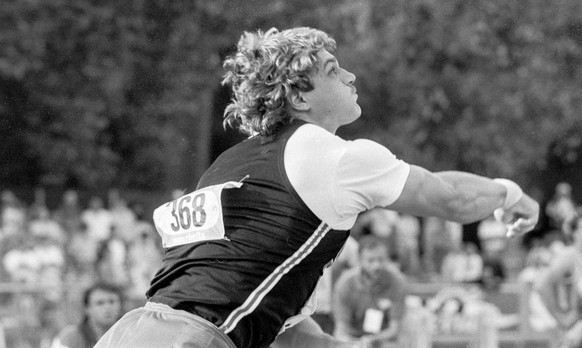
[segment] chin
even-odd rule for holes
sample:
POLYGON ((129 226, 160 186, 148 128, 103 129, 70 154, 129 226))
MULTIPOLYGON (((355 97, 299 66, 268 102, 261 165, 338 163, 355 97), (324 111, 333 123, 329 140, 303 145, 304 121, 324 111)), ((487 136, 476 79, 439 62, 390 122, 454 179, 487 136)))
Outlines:
POLYGON ((355 112, 353 116, 350 121, 350 123, 355 121, 360 118, 361 114, 361 108, 357 104, 355 112))

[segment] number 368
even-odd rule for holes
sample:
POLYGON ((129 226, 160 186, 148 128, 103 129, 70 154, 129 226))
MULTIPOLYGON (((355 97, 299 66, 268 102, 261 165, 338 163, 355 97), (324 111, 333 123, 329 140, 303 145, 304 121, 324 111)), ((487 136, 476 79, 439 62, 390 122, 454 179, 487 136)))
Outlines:
POLYGON ((204 209, 205 199, 206 197, 204 193, 200 193, 192 197, 193 196, 188 195, 180 198, 169 203, 172 204, 172 211, 171 213, 174 219, 171 225, 172 230, 176 232, 182 229, 189 229, 193 223, 195 228, 204 225, 206 218, 206 212, 204 209))

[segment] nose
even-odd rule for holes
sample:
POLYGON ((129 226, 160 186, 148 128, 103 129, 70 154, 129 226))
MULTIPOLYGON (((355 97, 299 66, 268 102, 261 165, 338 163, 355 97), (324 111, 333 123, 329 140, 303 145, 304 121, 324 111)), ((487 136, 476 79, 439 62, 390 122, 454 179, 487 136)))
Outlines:
POLYGON ((344 82, 349 85, 350 85, 354 83, 356 79, 356 76, 352 73, 344 69, 344 82))

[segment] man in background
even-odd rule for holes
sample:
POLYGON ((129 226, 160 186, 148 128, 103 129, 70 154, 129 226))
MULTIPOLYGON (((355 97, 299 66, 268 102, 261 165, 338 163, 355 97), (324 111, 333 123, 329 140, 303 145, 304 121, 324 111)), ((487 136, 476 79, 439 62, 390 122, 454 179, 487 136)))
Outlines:
POLYGON ((359 267, 347 271, 338 279, 334 291, 334 309, 335 327, 334 336, 341 339, 364 338, 372 343, 372 347, 381 347, 383 343, 393 341, 397 336, 401 319, 404 313, 404 303, 407 285, 406 277, 390 259, 386 245, 377 236, 369 235, 361 238, 359 242, 359 267))
POLYGON ((83 297, 84 314, 83 319, 79 324, 75 324, 65 327, 53 341, 52 348, 89 348, 93 347, 105 332, 121 317, 122 311, 122 293, 118 288, 112 285, 104 283, 96 283, 84 292, 83 297))

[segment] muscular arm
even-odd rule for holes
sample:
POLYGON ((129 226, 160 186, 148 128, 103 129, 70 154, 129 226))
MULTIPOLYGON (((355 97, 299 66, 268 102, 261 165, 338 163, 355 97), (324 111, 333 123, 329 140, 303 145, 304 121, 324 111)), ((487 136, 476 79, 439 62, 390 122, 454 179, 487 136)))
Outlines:
MULTIPOLYGON (((491 215, 495 209, 503 206, 507 191, 505 186, 491 179, 464 172, 452 171, 433 173, 420 167, 411 165, 409 175, 399 199, 386 208, 417 216, 435 216, 465 224, 481 220, 491 215)), ((524 217, 530 220, 521 232, 531 231, 537 222, 539 206, 535 201, 525 194, 509 211, 516 217, 524 217)))

